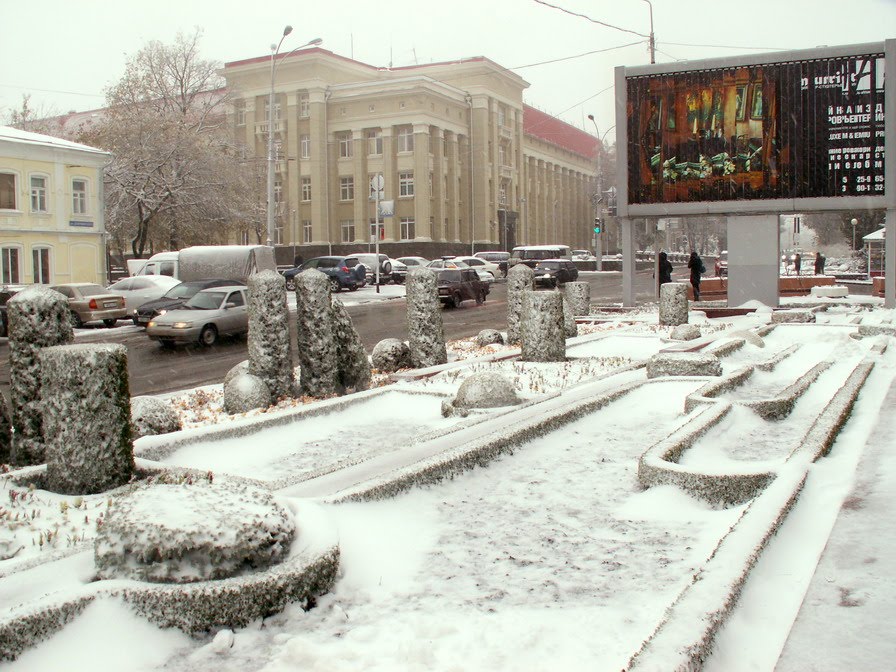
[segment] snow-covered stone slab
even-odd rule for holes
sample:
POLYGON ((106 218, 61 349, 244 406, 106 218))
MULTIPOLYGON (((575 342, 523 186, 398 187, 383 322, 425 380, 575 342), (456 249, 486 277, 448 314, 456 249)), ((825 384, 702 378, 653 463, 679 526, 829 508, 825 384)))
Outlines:
POLYGON ((780 324, 783 323, 816 323, 816 318, 814 312, 810 310, 805 310, 796 309, 792 310, 777 310, 772 313, 771 318, 772 323, 780 324))
POLYGON ((838 298, 844 298, 848 296, 848 288, 840 285, 828 285, 826 286, 819 285, 811 287, 810 292, 812 297, 838 298))
POLYGON ((896 326, 892 325, 882 324, 870 325, 872 324, 860 324, 857 331, 858 335, 864 337, 882 335, 896 336, 896 326))
POLYGON ((650 358, 647 363, 647 378, 654 378, 664 376, 721 376, 721 364, 717 356, 698 352, 677 352, 675 353, 659 353, 650 358))

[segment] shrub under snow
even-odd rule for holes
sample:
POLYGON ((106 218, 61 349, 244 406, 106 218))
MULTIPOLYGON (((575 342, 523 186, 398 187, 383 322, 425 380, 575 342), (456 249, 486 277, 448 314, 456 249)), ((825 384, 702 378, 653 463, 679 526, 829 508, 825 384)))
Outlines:
POLYGON ((177 414, 170 402, 156 397, 148 396, 139 396, 131 398, 131 421, 134 438, 168 433, 181 430, 181 424, 177 414))

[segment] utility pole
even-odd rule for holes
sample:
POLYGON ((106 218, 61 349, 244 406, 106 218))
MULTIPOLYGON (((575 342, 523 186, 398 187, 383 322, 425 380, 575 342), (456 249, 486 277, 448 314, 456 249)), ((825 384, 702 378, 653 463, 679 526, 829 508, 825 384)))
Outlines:
POLYGON ((655 65, 655 39, 653 22, 652 3, 648 0, 642 0, 649 5, 650 26, 649 39, 649 43, 650 63, 655 65))

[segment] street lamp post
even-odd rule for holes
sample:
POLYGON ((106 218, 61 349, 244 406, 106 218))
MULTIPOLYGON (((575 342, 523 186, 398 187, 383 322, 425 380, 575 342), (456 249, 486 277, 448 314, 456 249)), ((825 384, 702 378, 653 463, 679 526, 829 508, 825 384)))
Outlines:
POLYGON ((851 218, 851 222, 853 234, 852 239, 852 247, 855 252, 856 246, 856 228, 859 221, 855 218, 851 218))
MULTIPOLYGON (((587 119, 591 120, 595 128, 596 135, 599 140, 599 145, 597 151, 597 186, 598 192, 595 205, 596 215, 600 216, 602 209, 601 205, 603 197, 603 177, 602 156, 605 136, 616 126, 610 126, 602 137, 593 114, 589 114, 587 119)), ((596 234, 595 237, 596 248, 595 252, 598 260, 598 270, 602 270, 602 262, 603 250, 601 234, 596 234)))
MULTIPOLYGON (((293 30, 288 24, 284 29, 280 40, 276 45, 271 43, 270 89, 268 106, 267 171, 267 245, 273 248, 273 242, 275 226, 274 178, 275 170, 274 140, 274 113, 275 91, 275 77, 278 53, 283 41, 293 30)), ((322 43, 322 38, 316 38, 294 49, 283 57, 287 57, 297 50, 310 46, 315 46, 322 43)))

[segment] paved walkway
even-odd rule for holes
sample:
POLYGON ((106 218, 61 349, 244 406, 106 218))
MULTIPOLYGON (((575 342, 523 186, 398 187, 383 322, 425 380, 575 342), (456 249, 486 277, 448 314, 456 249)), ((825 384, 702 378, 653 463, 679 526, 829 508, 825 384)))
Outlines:
POLYGON ((893 624, 896 620, 896 380, 886 394, 875 426, 869 438, 857 469, 855 486, 843 505, 776 668, 777 672, 821 672, 845 670, 882 671, 896 669, 896 638, 893 634, 893 624))

